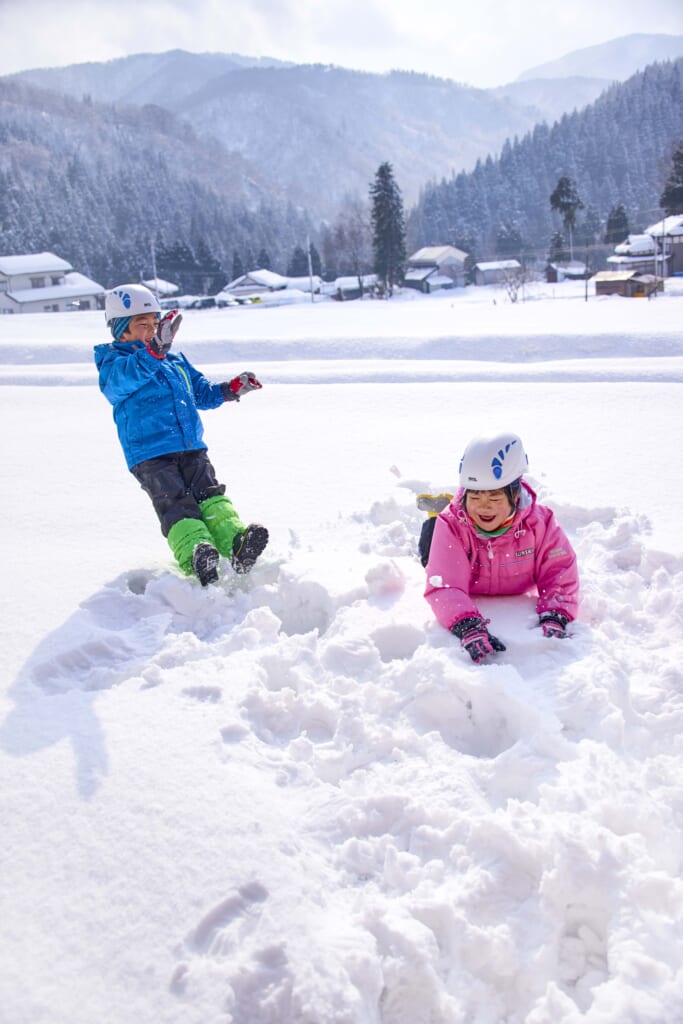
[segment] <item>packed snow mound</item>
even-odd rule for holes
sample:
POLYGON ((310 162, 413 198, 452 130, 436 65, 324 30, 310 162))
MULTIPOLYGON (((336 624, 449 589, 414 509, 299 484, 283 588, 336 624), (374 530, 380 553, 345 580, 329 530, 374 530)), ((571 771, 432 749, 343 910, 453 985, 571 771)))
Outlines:
MULTIPOLYGON (((223 855, 244 857, 233 869, 236 884, 208 905, 173 915, 173 950, 161 989, 159 1021, 342 1024, 469 1021, 480 1024, 634 1020, 673 1021, 683 1016, 683 967, 665 945, 683 930, 683 903, 679 760, 683 747, 682 653, 683 559, 649 550, 647 520, 623 510, 554 506, 576 548, 582 572, 583 608, 569 640, 546 640, 536 627, 533 596, 480 601, 507 650, 488 664, 475 666, 448 633, 431 620, 415 546, 421 520, 413 499, 424 482, 400 481, 394 495, 359 511, 341 524, 347 561, 301 550, 294 535, 287 550, 268 551, 248 578, 229 574, 207 591, 172 570, 131 569, 94 594, 36 648, 13 687, 14 709, 1 728, 0 741, 7 750, 49 744, 71 734, 81 795, 91 799, 103 783, 108 766, 96 730, 83 727, 85 711, 114 686, 147 703, 143 718, 185 717, 187 741, 177 756, 206 760, 226 799, 237 800, 235 778, 255 802, 265 785, 277 788, 279 808, 266 833, 249 834, 241 815, 223 855), (292 856, 300 866, 292 885, 292 856)), ((163 738, 142 733, 139 771, 147 774, 163 738)))

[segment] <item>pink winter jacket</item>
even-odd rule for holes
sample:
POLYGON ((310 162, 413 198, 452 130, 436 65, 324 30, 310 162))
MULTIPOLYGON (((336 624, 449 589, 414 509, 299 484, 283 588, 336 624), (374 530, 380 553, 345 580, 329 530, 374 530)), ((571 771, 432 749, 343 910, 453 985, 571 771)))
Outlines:
POLYGON ((559 611, 570 620, 575 619, 578 603, 579 580, 575 553, 550 509, 536 502, 536 493, 523 480, 520 504, 512 524, 504 534, 489 538, 478 533, 461 505, 464 490, 458 492, 447 509, 439 515, 435 526, 426 573, 427 581, 425 596, 439 622, 447 629, 463 618, 481 615, 472 599, 472 595, 517 595, 536 590, 537 594, 536 612, 559 611))

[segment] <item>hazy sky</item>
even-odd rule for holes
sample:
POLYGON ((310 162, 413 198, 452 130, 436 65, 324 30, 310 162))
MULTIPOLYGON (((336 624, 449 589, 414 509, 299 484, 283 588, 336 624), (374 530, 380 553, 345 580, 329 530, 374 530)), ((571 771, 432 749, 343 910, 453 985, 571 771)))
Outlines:
POLYGON ((196 52, 231 52, 251 56, 269 56, 301 63, 325 63, 378 72, 399 68, 430 73, 482 88, 510 82, 526 69, 575 50, 633 33, 683 34, 683 0, 571 0, 554 4, 551 0, 405 0, 0 0, 0 74, 24 69, 105 60, 134 53, 157 52, 178 48, 196 52))

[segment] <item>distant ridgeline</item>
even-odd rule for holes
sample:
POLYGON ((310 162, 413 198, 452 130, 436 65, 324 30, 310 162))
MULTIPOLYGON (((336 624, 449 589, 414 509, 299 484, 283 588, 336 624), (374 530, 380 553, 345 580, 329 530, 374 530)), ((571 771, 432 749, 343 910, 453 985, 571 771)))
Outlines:
MULTIPOLYGON (((610 208, 623 203, 632 229, 659 219, 658 199, 670 168, 672 147, 683 135, 683 60, 653 65, 609 90, 584 110, 566 115, 552 125, 535 123, 534 112, 505 98, 443 80, 404 72, 381 76, 318 66, 228 67, 223 61, 201 64, 201 56, 175 53, 123 59, 130 72, 124 79, 116 62, 0 77, 0 255, 52 251, 107 288, 124 278, 152 277, 154 258, 160 275, 198 293, 215 292, 238 272, 262 266, 286 275, 293 252, 309 239, 324 253, 341 252, 358 220, 358 196, 365 202, 378 164, 390 160, 406 202, 409 249, 449 242, 482 259, 500 252, 501 231, 535 250, 545 250, 558 222, 548 202, 560 174, 573 178, 585 208, 578 213, 575 245, 602 233, 610 208), (111 81, 125 82, 126 93, 111 92, 111 81), (165 88, 169 105, 159 106, 165 88)), ((337 273, 354 272, 339 259, 337 273)))
POLYGON ((125 278, 135 280, 150 274, 153 246, 159 252, 183 242, 193 251, 208 253, 204 278, 240 249, 246 259, 255 261, 260 247, 269 248, 274 258, 289 252, 311 227, 305 212, 293 209, 244 165, 244 161, 215 142, 198 139, 191 126, 166 111, 151 107, 116 107, 67 97, 0 77, 0 221, 2 254, 20 254, 48 250, 58 253, 80 271, 107 287, 125 278))
POLYGON ((479 161, 473 172, 453 174, 448 180, 427 184, 410 218, 410 233, 415 245, 429 245, 446 238, 478 259, 492 253, 506 254, 506 236, 520 248, 537 254, 547 251, 550 238, 560 223, 551 213, 549 198, 562 174, 573 179, 584 208, 578 212, 573 244, 579 247, 601 242, 610 210, 622 204, 633 232, 661 219, 659 200, 671 166, 672 151, 683 136, 683 59, 651 65, 624 83, 613 86, 584 110, 565 115, 551 126, 540 124, 518 141, 506 142, 498 158, 479 161))

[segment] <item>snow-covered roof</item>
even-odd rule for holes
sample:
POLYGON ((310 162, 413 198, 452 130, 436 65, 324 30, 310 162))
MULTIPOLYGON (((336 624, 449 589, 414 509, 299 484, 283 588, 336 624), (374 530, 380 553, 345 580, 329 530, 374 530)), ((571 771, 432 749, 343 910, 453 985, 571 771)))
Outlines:
POLYGON ((321 282, 320 276, 312 275, 312 278, 307 275, 300 277, 291 277, 285 278, 287 288, 298 289, 309 293, 311 289, 311 279, 314 290, 319 289, 321 282))
POLYGON ((436 267, 423 267, 421 268, 410 268, 404 273, 404 281, 422 281, 429 277, 431 274, 435 273, 436 267))
POLYGON ((143 281, 143 284, 158 295, 165 296, 170 296, 176 294, 179 290, 179 286, 165 280, 157 278, 143 281))
POLYGON ((234 289, 251 285, 257 285, 271 289, 278 289, 287 287, 288 279, 274 272, 264 269, 259 269, 251 271, 232 281, 225 287, 224 291, 229 291, 234 289))
POLYGON ((600 271, 595 274, 592 279, 594 281, 611 281, 616 282, 621 281, 625 281, 637 276, 637 271, 634 269, 631 270, 611 271, 600 271))
POLYGON ((619 255, 637 255, 654 254, 655 250, 654 240, 650 234, 639 234, 637 235, 629 235, 626 240, 615 247, 615 253, 619 255))
POLYGON ((422 262, 440 263, 449 257, 459 261, 463 261, 468 257, 466 253, 456 247, 449 245, 442 246, 430 246, 422 248, 409 257, 408 264, 422 262))
POLYGON ((8 297, 19 303, 52 301, 58 299, 75 299, 83 297, 91 297, 105 294, 105 290, 102 286, 83 275, 77 272, 72 272, 65 275, 65 283, 61 285, 48 286, 43 288, 30 288, 7 292, 8 297))
POLYGON ((663 218, 664 219, 646 228, 646 234, 654 237, 669 236, 675 235, 678 236, 683 235, 683 215, 674 215, 663 218))
MULTIPOLYGON (((357 276, 343 276, 335 279, 334 284, 335 289, 351 289, 359 287, 359 281, 357 276)), ((371 287, 377 284, 377 274, 369 274, 367 275, 362 275, 362 279, 363 287, 371 287)))
MULTIPOLYGON (((606 262, 613 265, 630 266, 636 267, 646 265, 651 265, 655 259, 655 252, 650 252, 649 254, 635 255, 614 255, 607 257, 606 262)), ((656 261, 659 266, 666 261, 670 260, 670 254, 660 254, 656 256, 656 261)))
POLYGON ((483 262, 479 262, 475 265, 477 269, 484 271, 493 270, 502 270, 521 269, 520 263, 515 259, 507 260, 483 262))
MULTIPOLYGON (((233 291, 243 290, 255 286, 273 291, 288 288, 311 292, 311 279, 308 275, 299 277, 286 277, 266 269, 258 269, 245 274, 226 285, 223 291, 229 293, 233 291)), ((318 275, 312 275, 313 290, 319 289, 322 281, 318 275)))
POLYGON ((552 268, 568 277, 583 275, 586 271, 586 264, 583 262, 574 260, 565 262, 559 261, 552 262, 549 264, 552 268))
POLYGON ((44 273, 66 273, 73 269, 70 263, 50 252, 42 252, 33 254, 21 255, 0 256, 0 273, 9 277, 23 274, 44 273))
POLYGON ((435 274, 429 277, 429 285, 433 287, 447 287, 455 285, 455 281, 450 276, 435 274))

